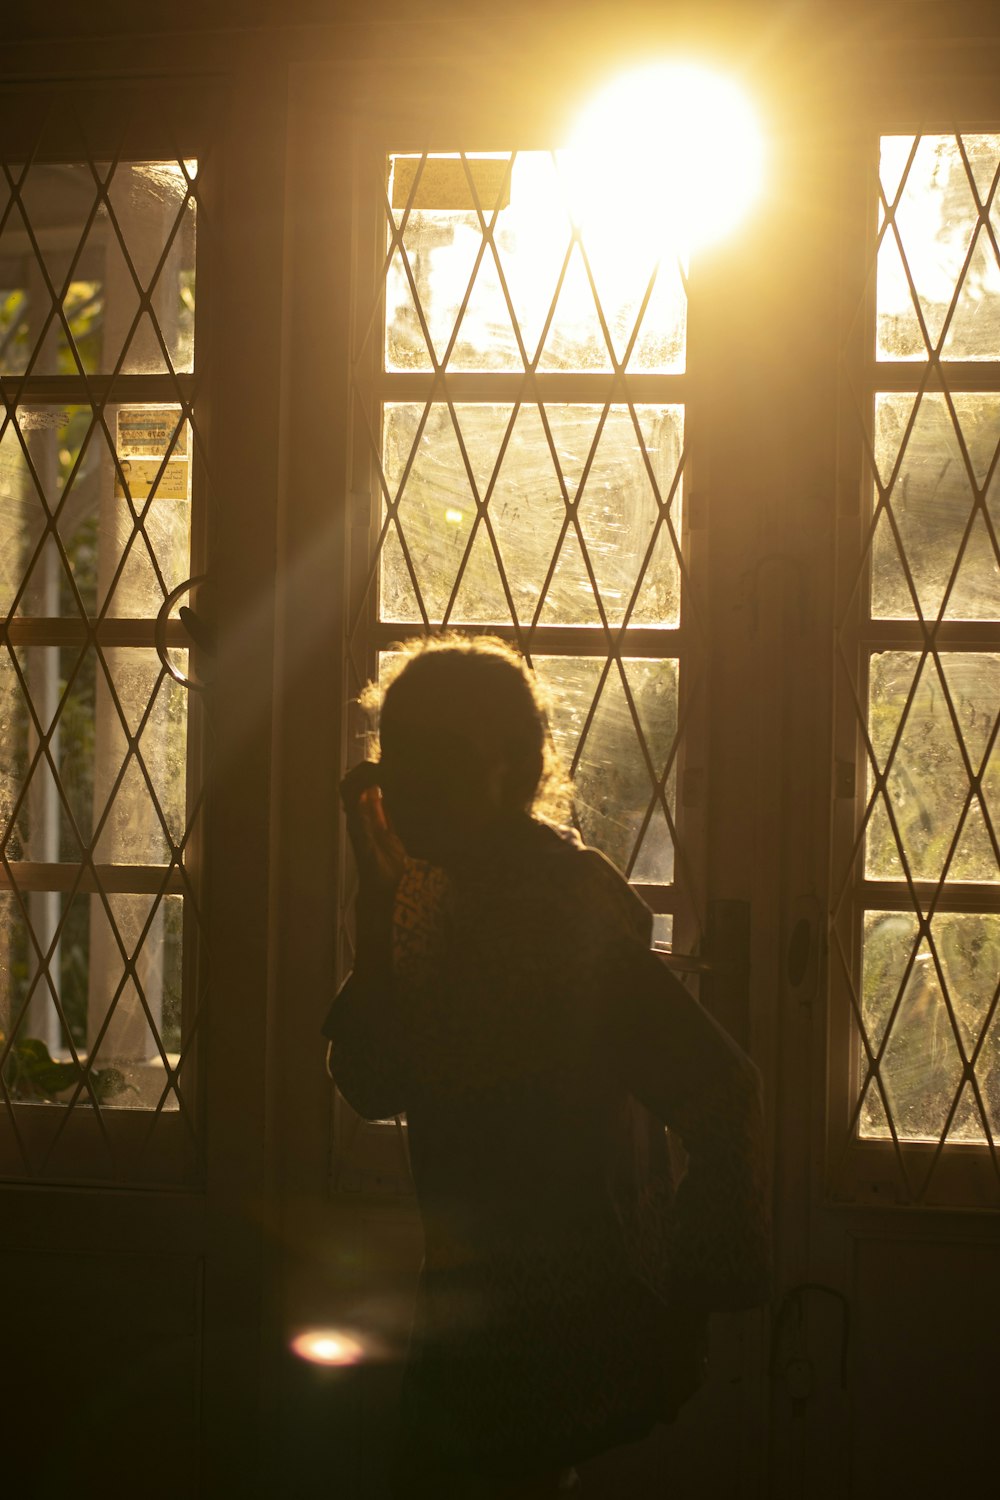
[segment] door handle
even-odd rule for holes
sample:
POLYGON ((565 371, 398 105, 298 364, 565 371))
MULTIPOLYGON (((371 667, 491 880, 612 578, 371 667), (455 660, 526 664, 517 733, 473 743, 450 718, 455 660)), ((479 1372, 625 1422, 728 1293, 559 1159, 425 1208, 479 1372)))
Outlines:
MULTIPOLYGON (((157 614, 154 630, 154 644, 161 664, 170 677, 184 688, 203 692, 207 685, 204 681, 183 675, 170 659, 167 644, 167 623, 171 610, 184 595, 206 581, 206 575, 197 575, 183 581, 166 596, 157 614)), ((185 605, 179 611, 181 622, 190 641, 203 655, 213 656, 215 648, 215 635, 210 626, 185 605)))

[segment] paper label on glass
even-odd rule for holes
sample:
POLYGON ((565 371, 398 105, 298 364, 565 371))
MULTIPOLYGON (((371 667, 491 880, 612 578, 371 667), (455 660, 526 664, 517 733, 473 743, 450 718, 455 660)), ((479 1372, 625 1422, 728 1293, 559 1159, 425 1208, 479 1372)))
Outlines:
POLYGON ((497 157, 452 156, 423 158, 403 155, 390 158, 392 208, 423 211, 474 212, 478 202, 484 213, 490 216, 496 208, 506 208, 510 200, 509 158, 505 155, 497 157))
POLYGON ((116 470, 115 497, 124 499, 126 494, 123 477, 133 501, 147 499, 154 490, 157 498, 172 500, 186 500, 188 493, 188 464, 186 458, 170 458, 164 463, 161 458, 152 457, 146 458, 120 458, 120 473, 116 470))
POLYGON ((117 416, 117 447, 120 457, 131 457, 143 455, 162 457, 169 451, 173 459, 187 456, 187 422, 183 423, 178 430, 179 410, 175 408, 142 408, 121 409, 117 416))
POLYGON ((120 467, 115 476, 115 497, 125 499, 125 484, 133 500, 147 499, 153 491, 161 499, 183 500, 188 497, 187 422, 178 426, 179 408, 133 407, 120 409, 117 415, 117 445, 120 467))

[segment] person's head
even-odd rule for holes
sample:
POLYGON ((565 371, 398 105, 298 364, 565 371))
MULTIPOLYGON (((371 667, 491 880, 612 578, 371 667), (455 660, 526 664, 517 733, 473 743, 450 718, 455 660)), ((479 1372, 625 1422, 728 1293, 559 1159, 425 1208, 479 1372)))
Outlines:
POLYGON ((443 863, 473 843, 486 828, 512 816, 532 811, 542 783, 553 779, 553 757, 544 708, 534 679, 517 653, 500 640, 448 634, 417 643, 384 691, 380 707, 381 785, 388 817, 410 855, 443 863))

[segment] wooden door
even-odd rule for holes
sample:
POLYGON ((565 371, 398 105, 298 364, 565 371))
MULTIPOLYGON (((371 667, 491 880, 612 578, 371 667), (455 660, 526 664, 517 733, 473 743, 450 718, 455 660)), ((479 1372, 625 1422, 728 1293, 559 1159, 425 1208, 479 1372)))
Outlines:
POLYGON ((11 1443, 4 1480, 15 1494, 201 1494, 232 1486, 249 1495, 260 1481, 260 1453, 245 1441, 246 1414, 259 1404, 264 1296, 265 1069, 268 957, 267 820, 247 811, 268 806, 271 675, 276 400, 260 369, 274 369, 280 298, 280 232, 253 228, 262 190, 276 191, 274 153, 283 133, 280 92, 249 64, 237 81, 192 82, 183 52, 158 82, 134 78, 104 49, 83 49, 78 84, 26 80, 3 89, 3 461, 3 786, 0 1142, 4 1286, 9 1345, 1 1383, 11 1443), (244 88, 258 103, 258 129, 234 125, 229 109, 248 115, 244 88))

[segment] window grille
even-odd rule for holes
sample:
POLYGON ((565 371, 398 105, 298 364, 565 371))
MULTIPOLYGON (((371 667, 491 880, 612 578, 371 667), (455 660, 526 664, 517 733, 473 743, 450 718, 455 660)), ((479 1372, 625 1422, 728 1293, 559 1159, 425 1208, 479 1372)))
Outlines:
POLYGON ((997 465, 1000 448, 1000 204, 1000 134, 956 133, 884 135, 869 209, 878 215, 867 293, 855 323, 849 399, 859 418, 864 474, 860 543, 844 548, 837 655, 846 734, 840 792, 854 792, 852 827, 842 820, 831 935, 834 980, 844 993, 850 1085, 835 1140, 839 1192, 865 1191, 908 1202, 1000 1200, 1000 1014, 1000 895, 998 710, 1000 706, 1000 506, 997 465))
MULTIPOLYGON (((636 248, 579 221, 562 152, 526 150, 497 153, 397 152, 370 156, 361 190, 357 283, 375 288, 355 306, 353 516, 348 623, 350 696, 377 676, 398 642, 449 627, 501 636, 520 648, 548 692, 553 738, 575 785, 575 821, 584 840, 604 850, 633 882, 654 912, 656 942, 696 948, 699 932, 691 849, 701 778, 690 765, 691 721, 698 708, 698 621, 690 581, 690 527, 685 491, 688 467, 687 268, 650 246, 636 248)), ((349 757, 364 754, 367 725, 358 715, 348 724, 349 757)))
POLYGON ((183 1133, 185 1160, 194 1152, 194 1081, 201 714, 191 683, 190 641, 180 619, 199 544, 203 456, 195 399, 196 226, 201 233, 198 162, 179 151, 141 158, 127 149, 127 90, 115 148, 94 152, 87 117, 56 108, 27 150, 4 158, 0 183, 0 378, 4 399, 0 444, 0 580, 3 636, 0 652, 0 1133, 2 1171, 11 1176, 121 1178, 140 1172, 150 1143, 183 1133))

